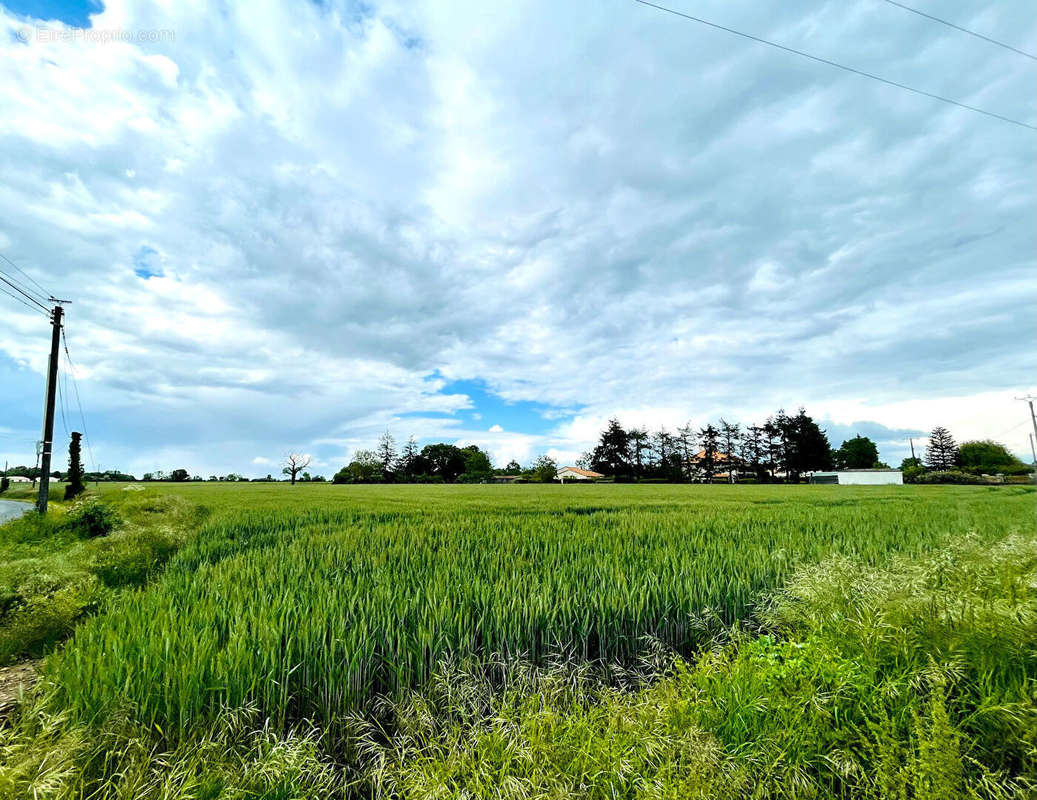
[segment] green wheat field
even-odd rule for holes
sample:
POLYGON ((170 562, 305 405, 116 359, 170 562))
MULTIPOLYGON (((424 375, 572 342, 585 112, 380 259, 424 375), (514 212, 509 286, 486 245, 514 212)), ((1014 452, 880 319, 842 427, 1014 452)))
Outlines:
POLYGON ((1034 797, 1037 756, 1034 493, 1029 487, 627 486, 355 486, 260 484, 166 484, 140 491, 103 485, 98 494, 124 521, 107 539, 103 574, 91 540, 68 551, 106 589, 39 665, 40 682, 0 733, 0 790, 12 797, 286 798, 291 797, 876 797, 1034 797), (105 578, 134 563, 145 540, 165 565, 134 584, 105 578))

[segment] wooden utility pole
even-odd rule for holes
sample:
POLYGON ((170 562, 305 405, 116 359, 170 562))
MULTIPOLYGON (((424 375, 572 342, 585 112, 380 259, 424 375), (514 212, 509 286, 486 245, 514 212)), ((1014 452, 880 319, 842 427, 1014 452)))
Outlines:
POLYGON ((55 401, 63 309, 60 304, 56 304, 51 312, 52 330, 52 342, 49 361, 42 442, 39 491, 36 505, 39 513, 46 513, 49 499, 49 485, 53 439, 53 432, 55 408, 55 401))
POLYGON ((913 437, 909 438, 911 453, 911 457, 914 462, 916 459, 915 452, 913 444, 913 437))
POLYGON ((1027 395, 1016 399, 1026 401, 1028 404, 1032 423, 1035 435, 1037 435, 1037 415, 1035 415, 1034 404, 1035 397, 1031 395, 1027 395))

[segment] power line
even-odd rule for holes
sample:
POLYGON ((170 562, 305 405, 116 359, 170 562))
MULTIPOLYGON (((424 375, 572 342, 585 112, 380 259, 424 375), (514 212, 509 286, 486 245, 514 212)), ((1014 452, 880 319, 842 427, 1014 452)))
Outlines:
POLYGON ((4 276, 9 284, 14 284, 18 286, 19 291, 39 303, 45 306, 48 301, 47 296, 33 290, 29 287, 19 281, 19 279, 3 269, 0 269, 0 276, 4 276))
POLYGON ((867 72, 750 34, 731 28, 682 12, 644 0, 634 0, 634 2, 757 42, 827 65, 923 96, 1036 131, 1037 126, 973 106, 939 95, 919 89, 867 72))
POLYGON ((83 430, 83 437, 87 447, 87 451, 93 473, 97 471, 88 434, 77 381, 74 373, 75 369, 70 355, 64 328, 62 328, 61 334, 66 360, 69 366, 67 373, 71 378, 75 399, 79 414, 83 430))
POLYGON ((70 435, 70 430, 68 425, 64 395, 67 391, 67 384, 64 393, 61 388, 65 383, 65 376, 62 372, 57 383, 57 392, 59 403, 59 407, 63 426, 66 436, 70 435))
MULTIPOLYGON (((41 313, 39 308, 33 305, 4 287, 3 285, 0 285, 0 291, 24 305, 32 311, 37 313, 41 313)), ((47 316, 47 312, 42 312, 46 316, 47 316)))
POLYGON ((0 269, 0 280, 19 293, 25 298, 41 308, 45 312, 49 313, 50 309, 42 302, 12 280, 0 269))
POLYGON ((0 258, 1 258, 13 267, 39 289, 44 299, 53 296, 52 293, 43 288, 38 282, 22 269, 12 260, 2 253, 0 253, 0 258))
POLYGON ((1037 61, 1037 56, 1007 44, 951 22, 903 4, 894 0, 884 0, 888 3, 910 12, 955 29, 962 32, 1006 49, 1031 59, 1037 61))

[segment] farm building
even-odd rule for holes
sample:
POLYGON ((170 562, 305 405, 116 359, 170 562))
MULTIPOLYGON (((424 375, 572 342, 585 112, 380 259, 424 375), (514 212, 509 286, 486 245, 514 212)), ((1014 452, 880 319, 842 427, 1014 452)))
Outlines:
POLYGON ((567 480, 578 480, 583 481, 600 479, 606 476, 596 472, 572 466, 567 466, 560 469, 556 472, 556 479, 564 483, 567 480))
POLYGON ((898 485, 903 484, 903 475, 900 470, 886 469, 879 468, 822 472, 815 472, 810 475, 810 484, 865 485, 886 485, 893 484, 898 485))
POLYGON ((12 483, 27 483, 31 482, 31 479, 23 476, 11 475, 13 476, 8 476, 8 480, 12 483))

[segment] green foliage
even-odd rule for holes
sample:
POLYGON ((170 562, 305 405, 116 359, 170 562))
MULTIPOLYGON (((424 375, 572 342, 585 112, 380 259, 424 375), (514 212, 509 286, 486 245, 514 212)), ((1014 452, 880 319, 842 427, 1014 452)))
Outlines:
POLYGON ((835 469, 869 469, 875 467, 879 459, 877 445, 869 438, 858 435, 851 439, 844 441, 840 447, 834 454, 835 469))
POLYGON ((959 461, 957 445, 949 431, 941 426, 937 426, 931 432, 926 450, 925 463, 928 468, 935 471, 947 471, 958 465, 959 461))
POLYGON ((958 447, 958 461, 963 468, 976 474, 1026 474, 1031 468, 1009 452, 1005 446, 991 440, 967 441, 958 447))
POLYGON ((31 513, 0 527, 0 665, 20 656, 38 656, 66 637, 80 622, 103 606, 118 588, 142 586, 176 550, 199 521, 201 512, 194 506, 174 497, 114 497, 103 503, 95 499, 80 500, 68 506, 55 502, 46 516, 31 513))
POLYGON ((737 629, 718 635, 713 648, 689 661, 676 658, 672 671, 633 689, 604 684, 583 665, 566 663, 543 670, 521 665, 504 666, 505 677, 489 681, 484 671, 445 666, 422 692, 413 692, 393 705, 395 736, 388 741, 369 733, 363 748, 378 796, 455 798, 544 797, 613 798, 837 798, 871 800, 1031 797, 1037 775, 1037 715, 1033 642, 1037 640, 1037 592, 1030 578, 1037 565, 1037 538, 1030 532, 1005 536, 993 545, 970 536, 929 557, 901 558, 879 569, 844 557, 802 568, 767 604, 761 618, 773 631, 756 639, 737 629))
POLYGON ((64 521, 65 526, 81 538, 94 538, 108 535, 120 522, 119 515, 113 507, 92 498, 77 501, 67 509, 64 521))
POLYGON ((81 461, 81 434, 77 432, 72 432, 69 448, 69 467, 64 495, 64 500, 71 500, 84 492, 83 477, 84 473, 81 461))
MULTIPOLYGON (((924 482, 922 479, 928 470, 919 463, 914 465, 906 466, 902 466, 903 479, 904 483, 917 483, 924 482)), ((905 459, 905 461, 918 461, 918 459, 905 459)))
POLYGON ((154 732, 136 724, 125 714, 112 715, 97 726, 70 725, 66 719, 30 709, 17 720, 17 726, 0 734, 0 798, 107 798, 114 800, 241 800, 257 798, 268 800, 316 800, 340 795, 344 787, 341 774, 322 753, 316 731, 305 727, 285 733, 274 733, 254 709, 227 710, 210 727, 196 729, 191 739, 171 748, 155 740, 154 732))
POLYGON ((601 433, 598 444, 594 449, 591 456, 591 469, 609 476, 627 476, 632 474, 632 467, 630 463, 630 436, 622 427, 618 419, 610 419, 605 430, 601 433))
POLYGON ((912 482, 922 484, 949 484, 976 485, 986 483, 983 479, 975 475, 958 470, 924 470, 920 472, 911 474, 912 482))
MULTIPOLYGON (((563 487, 307 487, 305 497, 274 484, 175 486, 189 501, 149 492, 117 501, 127 525, 196 526, 199 505, 223 507, 145 591, 102 600, 107 612, 80 626, 73 641, 46 660, 39 698, 0 731, 0 796, 165 798, 366 796, 464 798, 858 798, 1023 798, 1025 782, 1037 780, 1033 642, 1037 640, 1032 490, 1005 488, 658 487, 586 486, 577 500, 563 487), (766 635, 736 624, 754 609, 766 635), (676 660, 644 636, 683 654, 676 660), (784 586, 761 606, 760 594, 784 586)), ((38 518, 2 545, 25 556, 60 546, 94 566, 125 531, 86 541, 38 518)))
POLYGON ((545 483, 550 483, 555 480, 558 468, 556 462, 550 457, 546 455, 540 455, 533 463, 529 477, 538 482, 545 483))
POLYGON ((718 488, 680 495, 664 487, 587 487, 574 507, 571 492, 547 486, 502 496, 500 487, 444 487, 435 493, 416 487, 358 489, 346 495, 327 486, 327 501, 286 508, 284 495, 259 483, 250 485, 180 553, 153 588, 79 628, 74 644, 49 662, 46 671, 75 715, 86 720, 127 705, 171 735, 184 735, 219 709, 253 703, 281 727, 307 718, 334 730, 349 714, 369 708, 377 694, 423 685, 442 657, 523 654, 538 662, 565 648, 586 659, 631 662, 649 635, 687 652, 704 639, 692 616, 704 607, 716 608, 727 623, 743 617, 762 591, 785 580, 800 562, 848 552, 872 562, 898 550, 923 551, 949 530, 1000 531, 1006 519, 1027 519, 1032 497, 1000 492, 910 496, 896 491, 830 491, 824 487, 718 488))
POLYGON ((465 467, 461 479, 466 482, 478 482, 488 480, 493 475, 493 468, 489 455, 475 445, 470 445, 462 449, 465 467))
POLYGON ((382 463, 375 452, 368 450, 358 450, 350 464, 340 470, 333 476, 332 483, 337 484, 360 483, 380 483, 383 479, 382 463))

